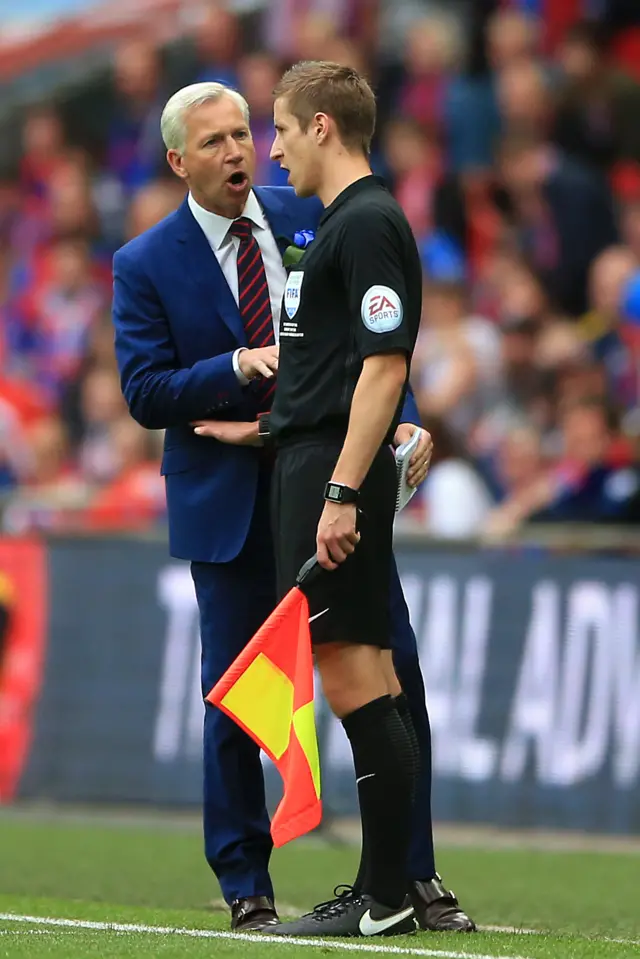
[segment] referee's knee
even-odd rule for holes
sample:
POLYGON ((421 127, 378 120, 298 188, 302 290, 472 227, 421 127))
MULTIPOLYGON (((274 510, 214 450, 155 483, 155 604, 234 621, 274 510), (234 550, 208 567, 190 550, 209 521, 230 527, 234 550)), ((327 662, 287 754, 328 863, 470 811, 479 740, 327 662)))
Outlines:
POLYGON ((315 650, 316 661, 320 674, 325 697, 335 715, 340 719, 346 716, 375 699, 388 694, 389 689, 380 651, 377 647, 344 643, 330 643, 317 646, 315 650))

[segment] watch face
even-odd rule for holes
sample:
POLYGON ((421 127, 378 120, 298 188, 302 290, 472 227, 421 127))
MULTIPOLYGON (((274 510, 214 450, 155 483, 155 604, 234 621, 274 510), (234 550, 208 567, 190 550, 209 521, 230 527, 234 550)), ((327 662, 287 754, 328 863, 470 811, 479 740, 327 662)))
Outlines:
POLYGON ((341 496, 341 488, 334 485, 330 485, 328 492, 329 497, 336 500, 339 500, 341 496))

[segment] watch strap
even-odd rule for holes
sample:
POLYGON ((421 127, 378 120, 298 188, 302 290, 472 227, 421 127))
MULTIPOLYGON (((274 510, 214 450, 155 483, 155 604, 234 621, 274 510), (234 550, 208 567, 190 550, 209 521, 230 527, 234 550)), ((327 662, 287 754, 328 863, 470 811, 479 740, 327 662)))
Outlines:
POLYGON ((339 482, 330 481, 325 485, 324 499, 327 501, 340 504, 354 504, 358 502, 359 496, 359 491, 339 482))
POLYGON ((258 414, 257 420, 258 424, 258 434, 260 439, 262 440, 263 446, 268 446, 272 443, 272 438, 270 430, 270 414, 267 412, 258 414))

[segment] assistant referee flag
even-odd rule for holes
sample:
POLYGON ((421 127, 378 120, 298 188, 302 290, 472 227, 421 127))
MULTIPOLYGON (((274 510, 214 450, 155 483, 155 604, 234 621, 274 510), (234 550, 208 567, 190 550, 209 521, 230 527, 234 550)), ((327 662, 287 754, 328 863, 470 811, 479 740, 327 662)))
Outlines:
POLYGON ((308 575, 319 568, 315 557, 300 570, 297 582, 207 696, 205 700, 217 706, 241 727, 265 752, 275 764, 284 782, 284 795, 271 821, 271 834, 275 846, 279 847, 317 827, 321 821, 320 770, 314 711, 313 670, 308 601, 300 586, 308 575))

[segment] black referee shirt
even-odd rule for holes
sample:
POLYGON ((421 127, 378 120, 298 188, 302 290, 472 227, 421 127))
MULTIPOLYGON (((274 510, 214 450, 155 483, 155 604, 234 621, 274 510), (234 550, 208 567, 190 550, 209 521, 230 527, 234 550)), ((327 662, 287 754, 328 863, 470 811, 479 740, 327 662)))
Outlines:
MULTIPOLYGON (((421 263, 412 231, 399 205, 376 176, 366 176, 347 187, 323 213, 314 242, 289 275, 285 289, 280 326, 280 351, 277 387, 270 422, 270 432, 279 441, 294 435, 325 432, 346 435, 353 394, 366 357, 374 354, 401 351, 407 354, 408 364, 416 341, 421 314, 422 286, 421 263)), ((399 419, 403 397, 390 431, 391 438, 399 419)))

